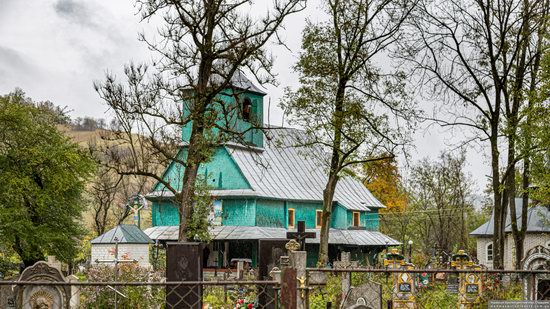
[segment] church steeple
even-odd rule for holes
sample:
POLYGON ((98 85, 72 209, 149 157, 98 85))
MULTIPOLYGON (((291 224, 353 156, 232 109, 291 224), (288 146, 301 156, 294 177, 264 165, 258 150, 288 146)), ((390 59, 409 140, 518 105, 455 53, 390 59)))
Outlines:
MULTIPOLYGON (((217 122, 219 127, 226 127, 233 131, 241 132, 245 132, 243 138, 240 142, 257 147, 263 148, 263 132, 258 129, 253 129, 263 125, 263 98, 266 94, 245 76, 241 71, 237 71, 232 78, 230 87, 225 89, 218 94, 217 99, 220 103, 213 103, 211 109, 218 110, 217 122)), ((191 124, 189 123, 182 128, 182 140, 188 142, 191 134, 191 124)), ((216 134, 219 130, 214 129, 208 134, 216 134)))

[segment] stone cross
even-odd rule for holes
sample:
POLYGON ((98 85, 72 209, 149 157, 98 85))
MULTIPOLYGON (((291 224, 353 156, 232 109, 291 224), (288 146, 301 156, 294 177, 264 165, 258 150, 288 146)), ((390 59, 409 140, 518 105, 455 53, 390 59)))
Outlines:
POLYGON ((305 229, 305 221, 298 221, 297 232, 287 232, 287 239, 293 239, 297 241, 300 245, 300 251, 305 251, 305 240, 308 238, 316 238, 316 233, 314 232, 306 232, 305 229))

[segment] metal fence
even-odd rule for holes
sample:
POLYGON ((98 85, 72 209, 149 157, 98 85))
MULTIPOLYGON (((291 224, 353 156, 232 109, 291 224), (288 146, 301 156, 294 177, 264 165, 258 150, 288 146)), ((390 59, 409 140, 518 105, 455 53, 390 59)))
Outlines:
POLYGON ((281 294, 290 295, 307 300, 306 307, 314 309, 329 308, 523 308, 550 308, 550 302, 540 302, 550 299, 550 271, 448 270, 421 269, 415 270, 362 269, 329 269, 307 268, 307 281, 298 280, 293 284, 287 285, 274 281, 242 281, 152 282, 76 282, 0 281, 0 308, 59 308, 63 304, 72 308, 200 308, 207 304, 212 308, 290 308, 281 303, 281 294), (493 305, 498 301, 524 301, 538 300, 537 304, 528 307, 510 306, 500 307, 493 305), (284 290, 285 286, 293 286, 294 291, 284 290))
POLYGON ((403 270, 375 269, 329 269, 307 268, 309 281, 308 292, 308 308, 316 309, 325 308, 355 308, 352 306, 365 305, 359 308, 525 308, 550 308, 550 272, 545 270, 525 271, 484 270, 478 271, 471 270, 429 269, 403 270))
POLYGON ((155 282, 40 282, 0 281, 0 297, 11 298, 0 302, 0 308, 128 308, 202 308, 203 304, 209 304, 211 308, 279 308, 278 299, 279 289, 277 283, 272 281, 239 281, 155 282))

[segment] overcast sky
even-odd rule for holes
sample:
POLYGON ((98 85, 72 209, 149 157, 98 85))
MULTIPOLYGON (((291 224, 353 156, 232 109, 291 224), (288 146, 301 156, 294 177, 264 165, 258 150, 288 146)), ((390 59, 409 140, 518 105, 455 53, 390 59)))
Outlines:
MULTIPOLYGON (((107 109, 93 89, 93 81, 101 80, 107 70, 120 74, 124 65, 131 61, 137 62, 146 61, 152 57, 143 44, 137 40, 137 33, 142 31, 151 32, 155 29, 155 25, 140 22, 133 0, 0 0, 0 94, 7 93, 20 86, 33 100, 49 100, 60 106, 67 106, 71 111, 71 116, 90 116, 98 118, 106 118, 107 109)), ((305 23, 305 18, 316 20, 320 14, 314 0, 310 1, 307 10, 289 18, 283 36, 292 52, 280 47, 273 47, 276 57, 275 70, 279 75, 280 86, 276 87, 268 86, 265 104, 271 100, 270 118, 271 124, 281 124, 282 112, 277 106, 284 86, 297 87, 297 78, 291 68, 300 49, 301 31, 305 23)), ((413 161, 426 157, 435 158, 439 152, 451 148, 447 145, 460 141, 460 134, 452 135, 433 125, 429 130, 420 130, 416 135, 416 149, 412 153, 413 161)), ((477 150, 470 150, 468 156, 468 170, 476 181, 479 194, 486 183, 489 171, 487 158, 482 156, 477 150)))

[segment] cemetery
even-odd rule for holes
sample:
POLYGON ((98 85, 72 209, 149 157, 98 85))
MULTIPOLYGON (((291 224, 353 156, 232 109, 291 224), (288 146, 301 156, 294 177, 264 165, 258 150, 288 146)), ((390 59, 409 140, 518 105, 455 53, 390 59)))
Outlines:
MULTIPOLYGON (((276 262, 270 261, 268 277, 238 275, 224 278, 205 278, 201 256, 205 246, 199 243, 168 243, 166 273, 155 272, 151 267, 141 267, 137 260, 116 258, 102 261, 107 265, 95 265, 87 272, 87 280, 72 275, 67 277, 58 269, 45 262, 40 262, 27 269, 14 281, 1 281, 0 287, 1 305, 6 308, 128 308, 136 306, 140 308, 354 308, 502 308, 497 305, 508 302, 508 306, 519 306, 520 301, 531 304, 532 308, 548 308, 549 291, 542 284, 548 277, 548 271, 540 270, 508 271, 490 270, 474 263, 469 255, 461 249, 451 256, 450 268, 421 269, 410 263, 410 256, 404 255, 396 248, 390 248, 382 257, 381 264, 376 267, 365 265, 362 261, 354 260, 350 252, 343 252, 330 268, 313 268, 307 266, 307 251, 301 251, 308 233, 292 232, 276 262)), ((525 263, 530 263, 544 253, 539 250, 534 256, 526 259, 525 263)), ((243 271, 240 260, 237 272, 243 271)))
POLYGON ((550 0, 473 1, 469 0, 269 0, 155 0, 87 1, 83 0, 0 1, 0 238, 0 309, 447 309, 550 309, 550 0))

